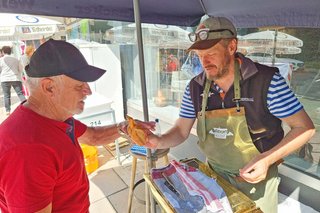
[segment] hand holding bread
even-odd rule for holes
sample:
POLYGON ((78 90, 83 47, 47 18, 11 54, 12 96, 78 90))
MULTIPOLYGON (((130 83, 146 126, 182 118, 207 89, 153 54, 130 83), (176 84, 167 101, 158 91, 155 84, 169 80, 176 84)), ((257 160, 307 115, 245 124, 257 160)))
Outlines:
POLYGON ((155 126, 155 122, 144 122, 136 120, 131 117, 127 115, 126 117, 127 123, 128 121, 127 129, 127 133, 133 142, 140 146, 144 146, 146 144, 148 136, 147 138, 147 136, 153 132, 150 131, 154 130, 155 126))

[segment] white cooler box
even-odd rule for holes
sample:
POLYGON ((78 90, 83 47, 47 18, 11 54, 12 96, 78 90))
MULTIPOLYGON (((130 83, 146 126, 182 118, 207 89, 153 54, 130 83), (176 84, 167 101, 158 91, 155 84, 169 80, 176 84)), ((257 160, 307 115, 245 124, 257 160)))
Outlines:
POLYGON ((85 101, 85 106, 84 110, 81 114, 77 115, 73 116, 88 126, 99 126, 113 124, 116 122, 114 110, 111 107, 112 100, 106 98, 98 93, 93 93, 92 95, 88 96, 86 100, 85 101))

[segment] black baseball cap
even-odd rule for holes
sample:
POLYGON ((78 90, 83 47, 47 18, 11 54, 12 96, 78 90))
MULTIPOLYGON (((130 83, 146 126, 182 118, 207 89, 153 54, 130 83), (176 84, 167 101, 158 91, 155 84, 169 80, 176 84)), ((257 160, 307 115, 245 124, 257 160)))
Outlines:
POLYGON ((41 45, 34 53, 31 57, 29 65, 27 65, 25 69, 28 76, 38 78, 44 77, 48 77, 60 75, 65 75, 76 80, 84 82, 91 82, 95 81, 101 77, 106 71, 97 67, 89 65, 84 57, 80 51, 73 45, 67 42, 63 41, 50 39, 41 45))

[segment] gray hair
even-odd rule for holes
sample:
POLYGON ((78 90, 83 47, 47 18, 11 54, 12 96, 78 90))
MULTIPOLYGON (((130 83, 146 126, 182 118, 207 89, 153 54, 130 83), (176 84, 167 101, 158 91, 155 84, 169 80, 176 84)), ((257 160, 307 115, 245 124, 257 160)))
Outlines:
MULTIPOLYGON (((46 78, 49 78, 47 77, 43 77, 39 78, 26 76, 26 85, 31 94, 39 87, 42 80, 46 78)), ((50 78, 59 83, 62 83, 62 75, 57 75, 59 76, 54 76, 50 77, 50 78)))
POLYGON ((225 38, 220 40, 222 41, 221 44, 226 48, 227 48, 230 42, 234 39, 238 40, 235 38, 225 38))
POLYGON ((41 81, 44 78, 37 78, 26 76, 26 85, 28 89, 30 92, 31 93, 39 86, 41 81))

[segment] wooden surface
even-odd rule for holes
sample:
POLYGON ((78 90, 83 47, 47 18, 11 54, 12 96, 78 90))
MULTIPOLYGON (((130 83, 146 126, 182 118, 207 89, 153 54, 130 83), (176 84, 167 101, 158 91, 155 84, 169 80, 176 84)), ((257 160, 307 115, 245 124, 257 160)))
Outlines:
MULTIPOLYGON (((123 138, 125 137, 120 137, 119 139, 118 137, 119 148, 121 148, 130 144, 128 140, 129 139, 123 138)), ((106 145, 103 146, 110 151, 114 151, 116 149, 116 145, 115 142, 111 142, 113 143, 110 143, 106 145)))

